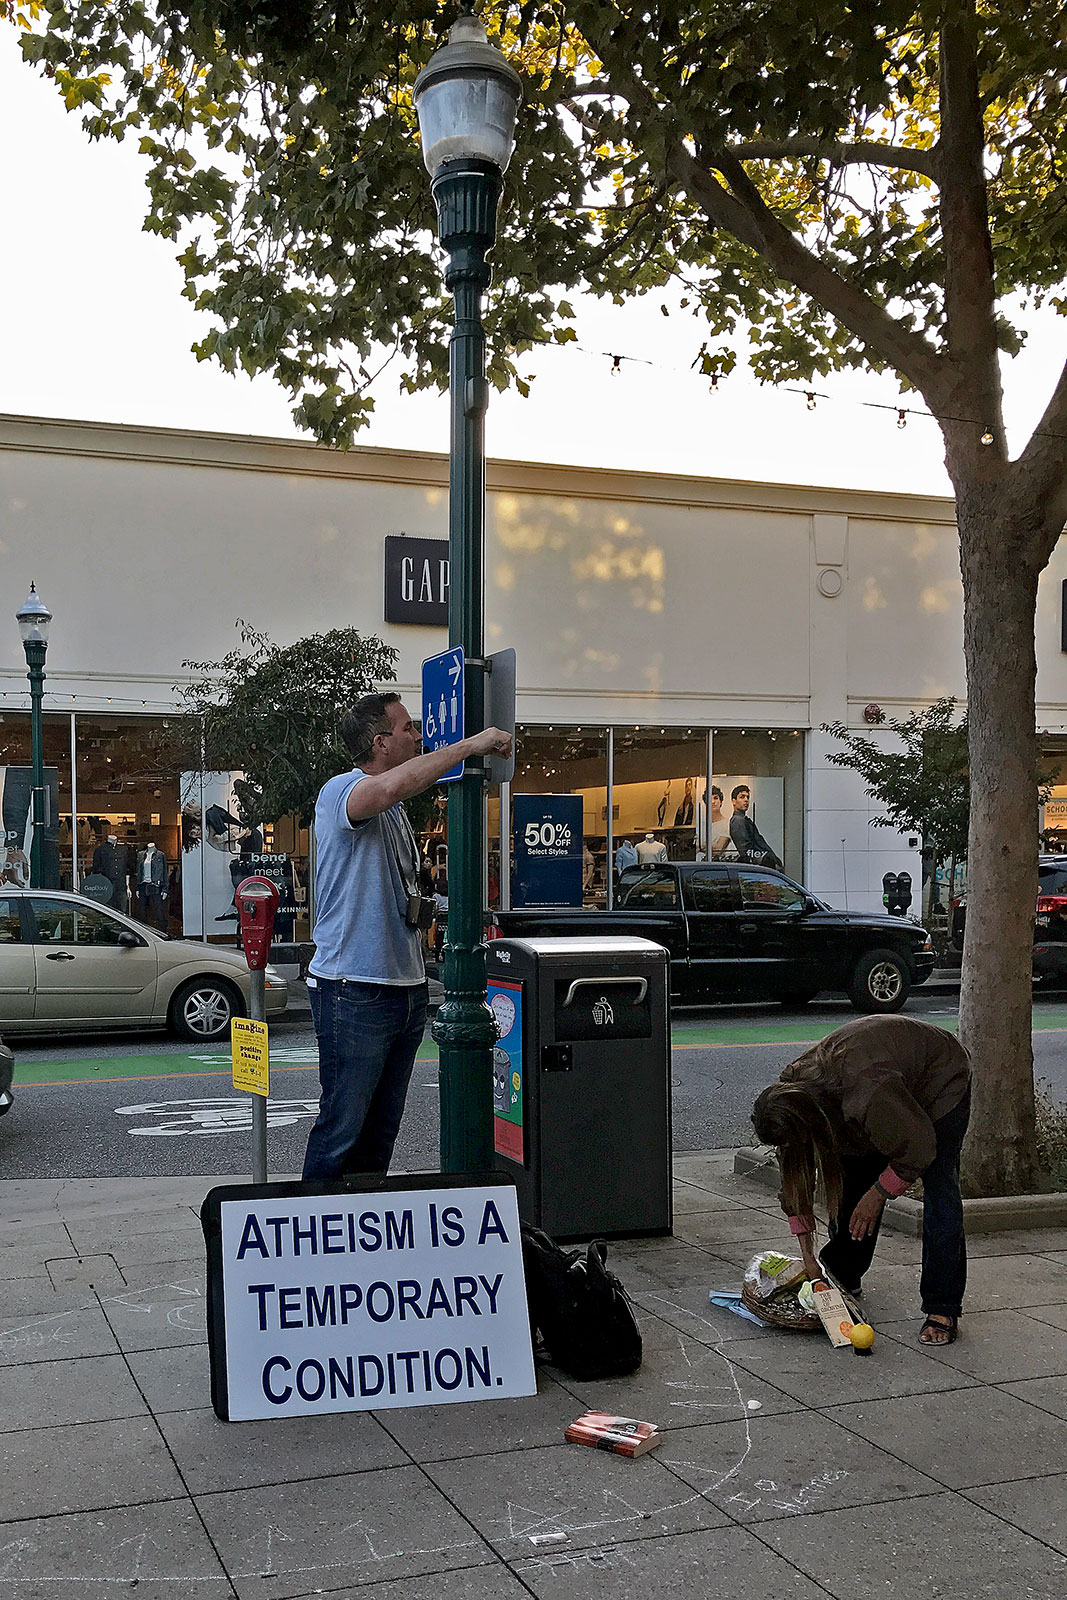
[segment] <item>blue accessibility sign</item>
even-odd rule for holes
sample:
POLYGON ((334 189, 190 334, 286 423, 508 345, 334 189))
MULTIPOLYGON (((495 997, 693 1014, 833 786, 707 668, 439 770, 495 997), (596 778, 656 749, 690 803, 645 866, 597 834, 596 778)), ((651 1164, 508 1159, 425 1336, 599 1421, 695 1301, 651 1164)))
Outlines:
MULTIPOLYGON (((464 685, 464 651, 458 646, 424 660, 422 667, 422 748, 424 752, 433 752, 458 743, 465 738, 464 685)), ((464 763, 460 762, 441 777, 440 782, 454 781, 463 777, 464 763)))

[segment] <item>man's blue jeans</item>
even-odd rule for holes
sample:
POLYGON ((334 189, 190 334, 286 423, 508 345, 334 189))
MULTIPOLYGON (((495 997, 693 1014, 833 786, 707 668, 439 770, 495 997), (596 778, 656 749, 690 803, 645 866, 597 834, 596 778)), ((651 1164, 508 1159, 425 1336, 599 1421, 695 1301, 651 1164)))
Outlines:
POLYGON ((318 1043, 321 1092, 319 1114, 309 1136, 303 1171, 303 1181, 328 1182, 351 1172, 386 1173, 398 1132, 415 1057, 426 1026, 428 989, 426 983, 413 986, 393 986, 317 978, 308 991, 318 1043))

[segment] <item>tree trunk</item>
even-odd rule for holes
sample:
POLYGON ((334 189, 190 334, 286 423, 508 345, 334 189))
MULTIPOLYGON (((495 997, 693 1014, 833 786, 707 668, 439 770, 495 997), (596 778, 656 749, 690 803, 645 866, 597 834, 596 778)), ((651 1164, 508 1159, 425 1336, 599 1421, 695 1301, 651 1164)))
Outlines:
POLYGON ((1036 1187, 1031 978, 1038 847, 1034 628, 1039 564, 1033 560, 1032 518, 1013 516, 1008 495, 993 490, 985 474, 974 473, 963 484, 955 471, 964 594, 964 639, 967 679, 971 799, 966 937, 960 1010, 960 1038, 971 1053, 974 1072, 972 1117, 963 1163, 964 1192, 974 1195, 1022 1194, 1036 1187))

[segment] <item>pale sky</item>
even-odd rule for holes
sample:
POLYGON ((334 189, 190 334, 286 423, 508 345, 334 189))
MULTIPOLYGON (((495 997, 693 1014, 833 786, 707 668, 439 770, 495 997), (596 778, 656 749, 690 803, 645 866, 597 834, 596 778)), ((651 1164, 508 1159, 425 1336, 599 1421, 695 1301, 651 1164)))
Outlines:
MULTIPOLYGON (((136 141, 90 143, 50 83, 20 61, 15 28, 0 22, 0 201, 5 247, 0 255, 0 293, 4 330, 0 368, 0 412, 290 437, 297 436, 286 395, 269 377, 235 378, 191 356, 190 346, 211 324, 183 299, 174 245, 141 231, 147 199, 136 141)), ((950 493, 937 424, 915 416, 901 430, 894 410, 871 409, 871 402, 909 405, 890 378, 852 373, 815 384, 829 395, 809 411, 803 395, 760 386, 742 369, 712 393, 688 368, 701 341, 699 325, 682 312, 664 319, 657 294, 620 308, 591 299, 579 302, 578 342, 590 355, 571 346, 539 351, 525 365, 536 377, 530 398, 491 394, 486 447, 496 457, 734 478, 939 494, 950 493), (604 351, 629 356, 617 375, 604 351)), ((1036 321, 1028 349, 1005 374, 1009 432, 1016 449, 1040 414, 1067 348, 1067 328, 1051 315, 1036 321)), ((377 381, 375 419, 357 443, 447 451, 447 403, 435 394, 400 396, 392 367, 377 381)))

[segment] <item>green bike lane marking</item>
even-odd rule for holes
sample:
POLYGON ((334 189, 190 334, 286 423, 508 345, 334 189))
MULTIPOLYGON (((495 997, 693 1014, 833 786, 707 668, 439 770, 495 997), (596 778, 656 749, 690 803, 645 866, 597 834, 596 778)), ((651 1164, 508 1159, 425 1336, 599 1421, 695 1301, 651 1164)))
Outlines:
MULTIPOLYGON (((675 1024, 672 1029, 672 1049, 711 1048, 729 1046, 795 1044, 802 1045, 818 1041, 843 1024, 839 1021, 811 1023, 788 1022, 775 1023, 713 1024, 675 1024)), ((1067 1008, 1050 1008, 1032 1016, 1033 1033, 1067 1031, 1067 1008)), ((935 1025, 953 1034, 958 1030, 958 1016, 937 1014, 935 1025)))
MULTIPOLYGON (((126 1057, 91 1057, 59 1061, 25 1062, 16 1055, 15 1086, 59 1086, 83 1082, 113 1082, 127 1080, 159 1080, 195 1077, 232 1076, 229 1051, 205 1051, 192 1053, 148 1054, 126 1057)), ((822 1022, 732 1023, 692 1024, 682 1021, 672 1027, 672 1050, 742 1047, 793 1046, 802 1047, 826 1036, 841 1024, 830 1020, 822 1022)), ((278 1047, 271 1050, 271 1070, 273 1074, 316 1070, 318 1058, 314 1047, 278 1047)), ((1067 1008, 1051 1008, 1034 1017, 1034 1033, 1067 1031, 1067 1008)), ((421 1062, 436 1062, 438 1048, 428 1041, 421 1046, 416 1059, 421 1062)), ((953 1033, 957 1026, 956 1016, 939 1017, 936 1024, 953 1033)))
MULTIPOLYGON (((98 1057, 28 1062, 19 1057, 16 1049, 14 1087, 58 1087, 84 1082, 111 1082, 221 1076, 232 1079, 231 1052, 159 1053, 125 1057, 98 1057)), ((271 1050, 270 1074, 317 1071, 317 1053, 313 1047, 293 1048, 278 1047, 271 1050)), ((419 1048, 418 1061, 437 1061, 437 1046, 427 1043, 419 1048)))

